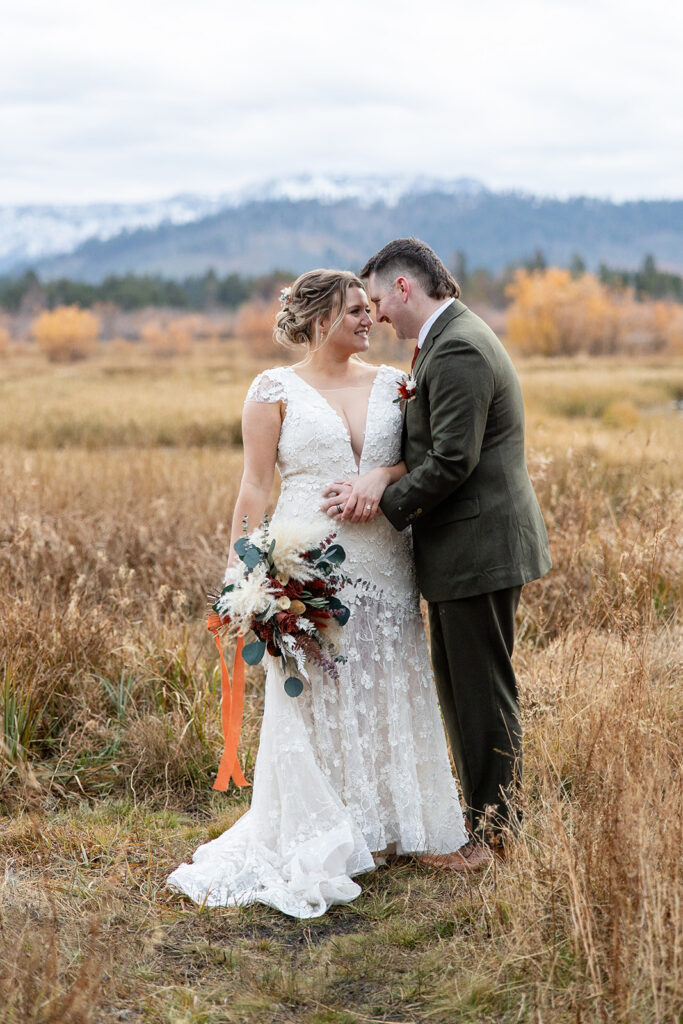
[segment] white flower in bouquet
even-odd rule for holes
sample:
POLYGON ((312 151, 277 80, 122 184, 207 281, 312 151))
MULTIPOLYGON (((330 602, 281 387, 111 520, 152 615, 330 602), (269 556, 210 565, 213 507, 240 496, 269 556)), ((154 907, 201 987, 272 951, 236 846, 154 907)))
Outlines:
POLYGON ((223 582, 223 587, 236 583, 244 578, 246 572, 246 568, 242 562, 240 561, 238 565, 228 566, 225 571, 223 582))
POLYGON ((276 599, 270 590, 267 569, 263 563, 259 563, 246 577, 241 579, 238 587, 221 597, 218 602, 218 611, 227 613, 234 625, 245 632, 250 628, 254 617, 266 614, 271 616, 277 605, 276 599))
POLYGON ((298 672, 308 680, 309 678, 305 665, 306 661, 306 656, 300 645, 294 637, 290 635, 283 637, 281 642, 283 654, 294 661, 298 672))
POLYGON ((260 548, 275 540, 274 558, 277 572, 277 578, 283 582, 293 579, 303 582, 316 578, 318 574, 314 566, 304 558, 305 553, 319 547, 321 540, 320 524, 309 521, 292 520, 280 520, 269 525, 267 538, 262 526, 251 535, 251 542, 260 548))

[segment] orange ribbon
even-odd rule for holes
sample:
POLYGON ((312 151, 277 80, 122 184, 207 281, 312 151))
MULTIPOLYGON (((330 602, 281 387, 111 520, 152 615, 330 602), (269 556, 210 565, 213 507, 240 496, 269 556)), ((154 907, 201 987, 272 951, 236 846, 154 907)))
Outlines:
POLYGON ((220 621, 218 614, 211 614, 208 619, 207 630, 213 634, 219 654, 221 669, 221 717, 224 740, 224 748, 213 789, 220 791, 226 791, 232 777, 236 785, 243 787, 248 785, 241 768, 237 753, 239 744, 243 712, 245 672, 243 659, 241 655, 244 644, 243 636, 238 637, 233 668, 233 681, 231 689, 230 678, 218 632, 220 621))

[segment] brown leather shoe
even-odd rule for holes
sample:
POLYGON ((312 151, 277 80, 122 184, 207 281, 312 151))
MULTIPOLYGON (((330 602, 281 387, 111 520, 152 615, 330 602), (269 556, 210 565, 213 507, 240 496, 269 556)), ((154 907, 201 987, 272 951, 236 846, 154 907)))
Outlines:
POLYGON ((491 851, 495 859, 500 862, 504 862, 507 858, 508 848, 504 843, 499 840, 499 841, 490 844, 491 851))
POLYGON ((460 872, 474 872, 483 870, 493 862, 493 856, 489 847, 482 843, 471 840, 458 850, 452 853, 440 855, 434 855, 426 854, 419 857, 419 862, 429 867, 445 870, 460 872))

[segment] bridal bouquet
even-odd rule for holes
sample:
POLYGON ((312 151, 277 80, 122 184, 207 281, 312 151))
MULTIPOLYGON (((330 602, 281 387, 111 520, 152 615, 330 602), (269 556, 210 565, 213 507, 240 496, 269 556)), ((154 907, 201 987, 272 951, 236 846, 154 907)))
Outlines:
POLYGON ((322 539, 315 527, 295 521, 284 521, 271 525, 266 516, 260 528, 250 534, 246 533, 234 546, 241 562, 238 567, 228 569, 222 590, 212 605, 209 627, 213 632, 234 631, 249 640, 242 648, 242 657, 247 664, 257 665, 266 654, 281 659, 284 674, 293 663, 296 673, 287 676, 284 686, 288 696, 297 697, 303 690, 302 676, 308 678, 305 667, 307 658, 312 658, 335 678, 337 673, 337 664, 345 659, 337 652, 338 631, 348 620, 350 612, 337 595, 343 585, 350 580, 338 568, 345 559, 344 549, 334 542, 334 533, 322 539))

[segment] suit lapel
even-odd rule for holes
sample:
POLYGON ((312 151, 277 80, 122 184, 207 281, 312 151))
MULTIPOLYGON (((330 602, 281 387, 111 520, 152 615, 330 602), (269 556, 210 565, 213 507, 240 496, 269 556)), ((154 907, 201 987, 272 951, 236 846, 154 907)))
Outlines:
MULTIPOLYGON (((463 313, 468 308, 456 298, 437 319, 431 328, 420 350, 412 372, 413 379, 417 380, 417 374, 427 355, 438 338, 450 323, 463 313)), ((408 402, 404 400, 401 404, 402 436, 402 449, 405 443, 406 431, 406 413, 408 402)))
POLYGON ((443 312, 437 319, 432 326, 421 348, 413 370, 413 376, 416 380, 418 372, 428 353, 441 333, 445 330, 448 325, 465 311, 468 308, 456 298, 443 312))

